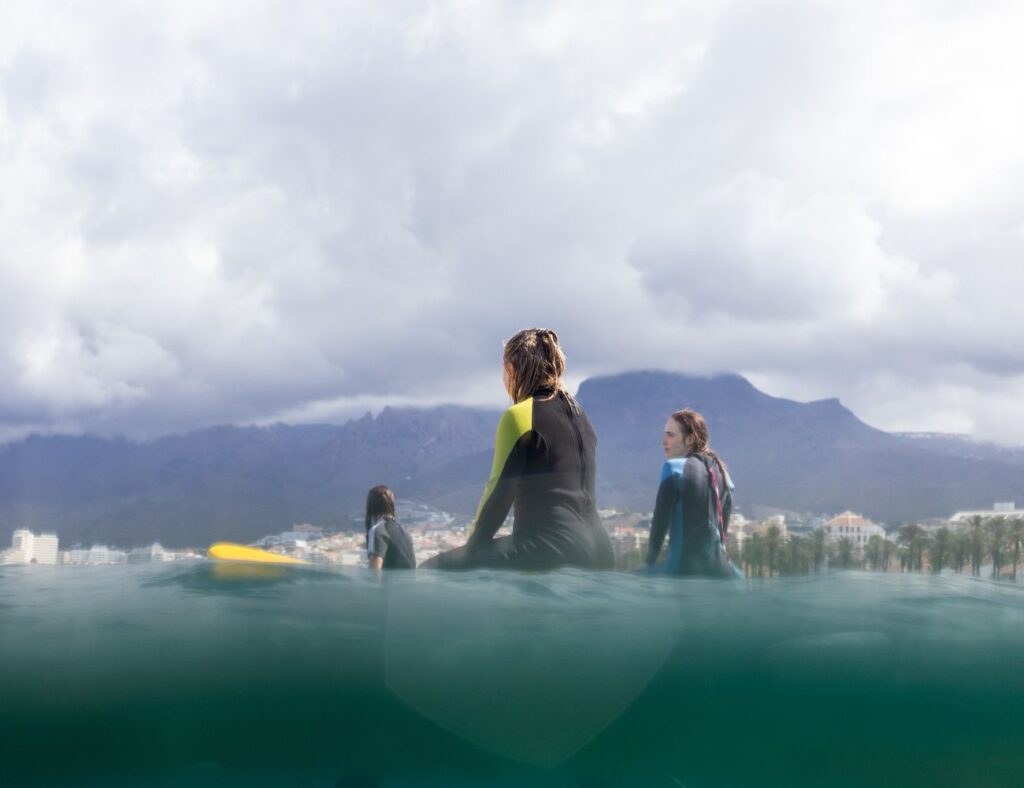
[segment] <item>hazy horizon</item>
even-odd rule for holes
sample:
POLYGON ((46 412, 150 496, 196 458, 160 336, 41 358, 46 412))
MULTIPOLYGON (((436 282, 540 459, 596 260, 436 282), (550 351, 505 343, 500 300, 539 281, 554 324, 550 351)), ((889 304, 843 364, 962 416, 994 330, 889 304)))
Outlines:
MULTIPOLYGON (((235 428, 312 427, 316 426, 341 427, 367 417, 377 419, 386 409, 426 409, 452 407, 494 412, 496 418, 509 401, 499 402, 413 401, 398 399, 390 402, 385 396, 354 405, 350 413, 332 412, 333 418, 318 418, 315 410, 299 413, 291 420, 280 418, 242 422, 223 422, 197 426, 193 428, 142 436, 124 434, 65 430, 37 431, 15 436, 0 436, 0 445, 23 442, 26 438, 50 437, 84 437, 144 444, 164 438, 171 438, 208 430, 235 428)), ((581 383, 602 378, 646 374, 660 374, 705 379, 734 376, 738 373, 723 372, 716 375, 690 375, 685 372, 649 368, 626 370, 594 376, 568 388, 576 395, 581 383)), ((938 430, 921 429, 917 430, 881 430, 890 434, 923 437, 930 436, 972 440, 981 443, 995 443, 974 437, 967 433, 938 430)), ((866 421, 837 397, 824 397, 813 400, 800 400, 776 395, 754 386, 757 391, 770 397, 804 404, 823 401, 835 400, 861 422, 872 429, 883 429, 866 421)), ((996 443, 1006 449, 1024 448, 1024 444, 996 443)), ((739 376, 748 383, 755 385, 743 376, 739 376)), ((683 408, 691 403, 681 402, 683 408)))

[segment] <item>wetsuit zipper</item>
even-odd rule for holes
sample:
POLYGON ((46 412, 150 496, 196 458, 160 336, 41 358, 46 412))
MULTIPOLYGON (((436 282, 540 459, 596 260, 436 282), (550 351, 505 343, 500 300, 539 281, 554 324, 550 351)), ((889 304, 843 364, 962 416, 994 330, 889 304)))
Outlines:
POLYGON ((591 503, 587 486, 587 475, 584 445, 581 432, 578 425, 575 411, 569 401, 563 396, 563 402, 567 408, 570 422, 576 435, 579 455, 581 489, 585 503, 591 503))

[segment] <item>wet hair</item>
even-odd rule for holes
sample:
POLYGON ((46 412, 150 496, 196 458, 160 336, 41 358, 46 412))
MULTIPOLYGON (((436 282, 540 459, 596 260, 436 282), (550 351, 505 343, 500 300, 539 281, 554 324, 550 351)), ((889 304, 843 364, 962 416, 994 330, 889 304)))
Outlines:
POLYGON ((727 474, 727 469, 724 463, 710 447, 709 432, 706 421, 700 412, 686 408, 672 413, 671 418, 682 428, 683 438, 689 452, 693 454, 706 454, 713 458, 719 467, 724 480, 727 474))
POLYGON ((366 503, 365 526, 367 533, 375 522, 383 517, 395 517, 396 506, 394 493, 385 485, 378 485, 368 491, 366 503))
POLYGON ((505 342, 503 360, 512 368, 511 383, 513 400, 517 403, 545 391, 564 396, 575 409, 579 407, 564 385, 562 378, 565 368, 565 356, 560 346, 558 336, 555 331, 543 328, 528 328, 520 331, 505 342))

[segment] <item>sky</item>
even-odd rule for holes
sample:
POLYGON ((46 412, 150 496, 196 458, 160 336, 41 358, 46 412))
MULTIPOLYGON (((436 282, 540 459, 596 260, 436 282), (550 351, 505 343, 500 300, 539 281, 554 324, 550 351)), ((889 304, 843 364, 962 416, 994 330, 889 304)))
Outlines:
POLYGON ((569 380, 652 367, 695 374, 739 373, 770 394, 806 401, 835 396, 869 424, 885 429, 951 431, 1008 444, 1024 444, 1024 137, 1024 6, 1017 2, 568 2, 38 2, 6 1, 0 41, 0 441, 46 431, 145 438, 225 423, 338 422, 388 403, 502 405, 501 342, 523 326, 555 327, 568 356, 569 380))

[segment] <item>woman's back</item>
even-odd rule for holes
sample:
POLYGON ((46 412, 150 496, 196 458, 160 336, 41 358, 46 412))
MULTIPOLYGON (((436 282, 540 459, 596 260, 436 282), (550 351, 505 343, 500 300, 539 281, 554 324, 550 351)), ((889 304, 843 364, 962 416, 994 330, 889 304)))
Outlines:
POLYGON ((474 532, 469 545, 470 552, 483 552, 512 507, 514 511, 514 524, 508 560, 511 566, 537 569, 568 565, 609 569, 613 562, 610 542, 597 513, 595 493, 595 433, 583 410, 562 392, 541 391, 509 408, 499 425, 494 470, 478 509, 474 532))
POLYGON ((499 420, 491 472, 480 501, 468 541, 463 547, 438 555, 427 564, 440 568, 503 567, 525 569, 552 569, 562 566, 604 569, 614 565, 611 543, 598 515, 595 498, 595 434, 590 422, 562 383, 566 360, 556 333, 548 328, 523 329, 505 342, 503 354, 503 384, 513 403, 499 420), (512 537, 494 538, 514 506, 514 521, 512 537))
POLYGON ((731 484, 716 459, 708 454, 694 454, 687 456, 667 459, 663 465, 649 542, 648 563, 652 563, 659 552, 665 536, 669 538, 669 549, 663 569, 670 574, 717 576, 733 576, 733 569, 727 560, 725 539, 731 512, 731 484))
POLYGON ((597 512, 595 487, 596 469, 596 434, 581 408, 561 394, 546 398, 533 398, 533 439, 527 441, 525 461, 514 502, 515 520, 513 543, 524 547, 534 543, 542 544, 564 563, 605 568, 612 564, 611 548, 597 512), (602 550, 607 540, 607 556, 602 550))

